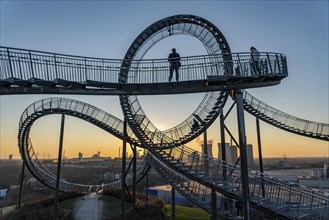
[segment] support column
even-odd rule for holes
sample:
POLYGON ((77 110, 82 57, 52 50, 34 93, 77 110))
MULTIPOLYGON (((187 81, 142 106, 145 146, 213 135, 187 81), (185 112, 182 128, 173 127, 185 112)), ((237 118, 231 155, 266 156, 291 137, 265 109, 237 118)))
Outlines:
POLYGON ((204 131, 204 137, 203 152, 205 156, 206 154, 205 159, 206 157, 205 161, 204 159, 205 173, 206 178, 209 174, 209 163, 207 159, 209 154, 207 146, 207 131, 204 131))
POLYGON ((136 183, 137 185, 136 180, 136 160, 137 156, 136 151, 136 146, 134 146, 132 147, 133 155, 133 180, 132 191, 133 189, 132 196, 132 212, 131 219, 133 220, 135 219, 136 205, 136 183))
MULTIPOLYGON (((260 119, 256 118, 257 137, 258 143, 259 162, 259 167, 262 178, 263 178, 263 164, 262 155, 261 142, 260 127, 259 120, 260 119)), ((265 193, 264 182, 262 179, 262 196, 265 197, 265 193)))
POLYGON ((148 204, 148 192, 149 188, 147 187, 149 187, 148 176, 149 175, 147 171, 146 178, 146 207, 148 204))
POLYGON ((125 117, 124 121, 123 130, 123 138, 122 157, 122 166, 121 185, 121 208, 120 219, 123 220, 125 219, 125 195, 126 181, 125 183, 126 175, 126 149, 127 131, 127 122, 125 117))
MULTIPOLYGON (((225 137, 225 128, 224 119, 225 121, 223 114, 223 110, 221 110, 220 117, 220 127, 221 137, 221 141, 222 157, 223 171, 222 175, 223 175, 224 186, 227 186, 227 171, 226 167, 227 161, 226 154, 225 137)), ((228 203, 226 199, 224 201, 224 210, 226 210, 228 209, 227 206, 228 203)))
POLYGON ((63 142, 64 130, 65 116, 66 115, 62 114, 61 122, 60 137, 59 145, 58 158, 57 168, 56 183, 55 198, 54 213, 54 217, 57 218, 58 199, 59 194, 60 176, 61 169, 62 155, 63 142))
POLYGON ((171 192, 172 196, 171 194, 172 200, 172 216, 171 220, 175 220, 175 215, 176 217, 175 210, 175 190, 173 186, 171 192))
POLYGON ((202 134, 204 134, 204 138, 203 151, 205 155, 208 155, 207 140, 207 131, 203 131, 205 132, 202 134))
POLYGON ((23 159, 22 164, 22 166, 20 178, 20 184, 19 195, 19 199, 17 207, 17 209, 20 209, 22 205, 23 193, 24 182, 25 176, 24 178, 25 172, 25 163, 23 159))
POLYGON ((243 209, 244 213, 244 220, 250 220, 250 203, 249 190, 248 169, 247 156, 246 145, 245 124, 244 116, 243 101, 243 94, 240 88, 236 93, 237 112, 239 137, 240 147, 241 168, 242 190, 243 209))
POLYGON ((217 220, 217 200, 216 193, 214 189, 212 189, 211 194, 211 205, 212 215, 211 220, 217 220))
MULTIPOLYGON (((220 117, 220 127, 221 137, 221 141, 222 157, 223 165, 226 165, 227 161, 226 154, 225 137, 225 132, 224 121, 223 110, 221 110, 220 117)), ((227 177, 226 166, 223 166, 223 178, 225 184, 227 180, 227 177)))

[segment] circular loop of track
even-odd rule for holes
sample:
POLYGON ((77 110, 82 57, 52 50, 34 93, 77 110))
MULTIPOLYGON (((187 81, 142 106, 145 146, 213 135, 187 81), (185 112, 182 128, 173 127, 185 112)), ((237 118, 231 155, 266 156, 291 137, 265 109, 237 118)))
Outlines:
MULTIPOLYGON (((119 82, 124 83, 133 82, 135 78, 134 73, 128 71, 132 65, 132 61, 142 59, 149 49, 161 40, 174 35, 187 35, 195 37, 200 40, 209 54, 216 54, 231 53, 229 46, 224 36, 217 27, 210 22, 200 17, 192 15, 175 15, 160 20, 152 24, 143 31, 134 41, 129 48, 124 58, 119 76, 119 82)), ((206 109, 215 109, 219 110, 218 106, 224 106, 226 99, 222 100, 222 102, 213 102, 214 96, 225 96, 225 92, 223 91, 218 94, 213 92, 206 93, 198 108, 185 120, 176 126, 163 132, 165 136, 171 137, 173 142, 179 141, 173 137, 172 133, 181 133, 186 132, 187 128, 192 124, 192 121, 195 117, 207 115, 208 119, 203 123, 203 127, 202 131, 209 127, 218 115, 220 113, 209 115, 206 109)), ((152 125, 154 131, 157 129, 146 116, 136 96, 121 95, 120 98, 121 107, 128 122, 135 134, 139 137, 138 132, 138 123, 136 123, 136 118, 146 118, 148 122, 152 125)), ((186 143, 187 139, 182 138, 182 143, 186 143)))

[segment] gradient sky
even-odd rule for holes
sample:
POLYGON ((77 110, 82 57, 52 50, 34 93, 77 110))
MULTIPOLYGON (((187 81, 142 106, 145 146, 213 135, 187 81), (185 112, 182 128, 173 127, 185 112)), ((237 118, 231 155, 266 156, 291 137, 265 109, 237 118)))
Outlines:
MULTIPOLYGON (((292 115, 308 120, 325 123, 329 121, 328 92, 329 83, 328 74, 328 1, 0 1, 0 44, 4 46, 84 56, 122 59, 126 51, 138 34, 155 21, 176 14, 192 14, 205 18, 217 26, 229 42, 232 52, 248 52, 250 46, 254 46, 261 52, 282 52, 287 56, 289 76, 276 86, 248 90, 252 95, 278 109, 292 115)), ((65 156, 76 157, 79 151, 87 157, 100 150, 102 156, 117 156, 122 142, 109 134, 76 118, 66 117, 64 144, 65 156)), ((289 157, 321 156, 329 158, 329 143, 300 136, 283 131, 261 122, 263 157, 281 157, 285 154, 289 157)), ((179 123, 191 114, 201 101, 204 94, 144 96, 139 99, 145 112, 159 129, 166 129, 179 123)), ((0 158, 7 158, 10 153, 16 158, 20 157, 17 145, 18 124, 21 114, 27 106, 33 102, 51 95, 12 95, 10 96, 0 96, 0 158)), ((40 157, 56 157, 59 135, 60 115, 45 117, 37 121, 31 131, 33 143, 40 157)), ((206 53, 200 42, 189 36, 175 36, 160 42, 152 48, 146 56, 150 58, 166 58, 172 47, 176 47, 181 56, 202 55, 206 53)), ((123 119, 118 96, 77 96, 63 96, 83 101, 96 106, 118 117, 123 119)), ((245 112, 247 136, 247 142, 254 145, 254 155, 257 156, 255 118, 245 112)), ((215 143, 219 143, 219 120, 209 129, 208 136, 215 143)), ((226 123, 238 139, 236 128, 236 112, 232 111, 226 123)), ((202 151, 196 140, 187 145, 202 151)), ((228 102, 226 110, 232 102, 228 102)))

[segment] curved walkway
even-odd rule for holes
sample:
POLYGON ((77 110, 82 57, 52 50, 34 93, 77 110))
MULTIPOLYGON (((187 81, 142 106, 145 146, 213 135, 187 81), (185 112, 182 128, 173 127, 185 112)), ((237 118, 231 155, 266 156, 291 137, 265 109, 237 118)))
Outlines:
POLYGON ((293 133, 311 138, 322 140, 329 141, 329 124, 315 122, 303 119, 293 116, 274 108, 267 104, 259 100, 244 90, 244 108, 247 112, 256 117, 271 125, 286 131, 293 133))
POLYGON ((135 60, 130 61, 130 65, 125 71, 129 80, 125 82, 120 81, 119 77, 122 71, 121 65, 125 60, 84 57, 5 47, 0 47, 0 95, 21 94, 49 94, 112 95, 143 95, 166 94, 193 93, 243 88, 251 88, 275 85, 280 83, 288 74, 286 58, 284 54, 264 52, 260 53, 263 69, 258 73, 253 74, 250 64, 251 54, 246 52, 239 53, 206 55, 181 58, 181 66, 179 70, 180 82, 169 82, 169 64, 167 59, 135 60))

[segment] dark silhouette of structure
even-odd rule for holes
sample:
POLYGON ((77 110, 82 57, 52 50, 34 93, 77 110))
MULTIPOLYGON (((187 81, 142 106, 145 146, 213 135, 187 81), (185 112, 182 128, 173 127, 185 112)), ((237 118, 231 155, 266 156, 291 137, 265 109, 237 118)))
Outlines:
MULTIPOLYGON (((259 57, 266 57, 265 64, 271 74, 258 75, 250 77, 252 69, 250 61, 255 55, 247 53, 242 56, 238 53, 231 53, 229 45, 220 30, 210 22, 197 16, 189 15, 176 15, 159 20, 144 30, 133 42, 121 62, 110 60, 56 54, 0 47, 0 95, 37 93, 48 94, 59 93, 82 94, 113 94, 120 95, 120 102, 124 116, 123 121, 89 104, 65 98, 49 98, 35 102, 26 109, 21 117, 18 137, 20 152, 23 159, 22 174, 26 166, 36 178, 45 185, 57 191, 69 192, 74 191, 95 191, 100 188, 117 187, 121 188, 122 198, 129 186, 133 186, 132 198, 135 202, 135 189, 137 182, 146 176, 152 166, 172 187, 172 195, 176 190, 197 205, 212 214, 212 220, 225 216, 218 203, 221 199, 241 202, 245 220, 250 220, 252 209, 274 218, 296 219, 318 217, 325 220, 329 214, 329 199, 320 191, 316 191, 266 176, 261 172, 248 170, 244 116, 244 109, 256 117, 272 125, 284 130, 309 137, 329 141, 328 125, 299 119, 275 110, 246 93, 241 89, 275 85, 288 75, 286 58, 283 54, 273 53, 259 53, 259 57), (122 181, 104 184, 103 186, 72 183, 61 179, 59 173, 54 175, 42 165, 33 148, 30 133, 31 128, 36 120, 50 114, 70 115, 86 121, 102 129, 123 140, 122 151, 122 181), (143 94, 187 93, 185 92, 207 92, 204 98, 192 115, 176 126, 164 131, 158 130, 145 113, 136 95, 143 94), (184 83, 167 83, 169 59, 146 61, 134 59, 143 58, 146 52, 160 40, 176 34, 186 34, 194 36, 202 42, 209 55, 183 59, 185 67, 180 70, 180 78, 184 83), (204 133, 220 115, 221 133, 227 132, 240 150, 241 167, 228 163, 224 160, 211 158, 184 145, 204 133), (237 90, 233 104, 227 115, 236 104, 238 123, 238 142, 225 125, 225 119, 223 110, 231 89, 237 90), (141 167, 136 170, 136 147, 146 148, 148 152, 141 167), (126 143, 131 146, 134 159, 126 168, 126 143), (198 129, 192 133, 190 129, 196 117, 199 123, 198 129), (237 66, 239 70, 239 75, 234 70, 237 66), (130 166, 134 170, 129 173, 130 166)), ((181 58, 175 55, 170 81, 174 70, 178 82, 178 69, 181 58)), ((225 144, 225 137, 221 134, 221 142, 225 144)), ((122 203, 122 218, 124 218, 124 203, 122 203)), ((205 134, 203 142, 207 143, 205 134)))

